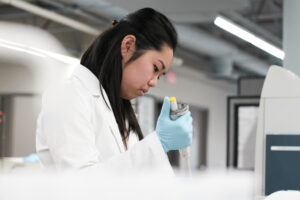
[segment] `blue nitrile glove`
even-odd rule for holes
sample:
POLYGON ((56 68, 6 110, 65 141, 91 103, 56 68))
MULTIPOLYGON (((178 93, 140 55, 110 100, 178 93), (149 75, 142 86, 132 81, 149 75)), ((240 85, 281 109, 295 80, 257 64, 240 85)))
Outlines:
POLYGON ((26 162, 39 162, 40 161, 38 155, 36 153, 32 153, 34 154, 31 154, 25 157, 23 157, 23 161, 26 162))
POLYGON ((190 111, 189 111, 175 120, 171 120, 170 115, 170 101, 169 97, 165 97, 164 100, 160 115, 157 122, 156 128, 156 132, 160 140, 162 145, 165 152, 167 152, 171 150, 177 150, 191 145, 192 141, 192 129, 193 131, 192 123, 192 119, 190 111))

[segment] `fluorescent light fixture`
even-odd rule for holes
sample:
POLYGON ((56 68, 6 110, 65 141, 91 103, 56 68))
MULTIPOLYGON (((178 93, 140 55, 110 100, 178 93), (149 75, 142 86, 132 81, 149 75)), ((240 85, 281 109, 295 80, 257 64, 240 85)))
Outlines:
POLYGON ((43 53, 49 57, 53 58, 62 62, 65 62, 63 63, 74 65, 72 64, 77 64, 81 61, 77 58, 76 58, 69 56, 64 55, 52 52, 40 49, 32 47, 30 48, 33 50, 35 50, 39 52, 43 53))
POLYGON ((71 64, 71 65, 80 63, 79 62, 79 59, 73 57, 67 56, 60 54, 37 48, 28 46, 23 44, 13 42, 1 39, 0 40, 0 46, 11 49, 34 55, 41 57, 48 57, 58 60, 67 64, 71 64))
POLYGON ((222 16, 217 16, 215 20, 214 19, 214 24, 221 28, 242 39, 252 44, 266 52, 282 60, 284 59, 285 55, 284 51, 277 47, 271 44, 256 36, 252 33, 243 28, 222 16))
POLYGON ((14 46, 9 44, 1 43, 0 41, 0 46, 3 47, 18 51, 30 54, 41 57, 46 57, 46 56, 37 52, 33 52, 29 51, 25 48, 20 47, 18 46, 14 46))

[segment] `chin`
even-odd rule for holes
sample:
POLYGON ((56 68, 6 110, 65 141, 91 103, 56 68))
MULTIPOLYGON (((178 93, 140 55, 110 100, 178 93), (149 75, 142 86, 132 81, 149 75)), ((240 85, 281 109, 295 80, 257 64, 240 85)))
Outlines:
POLYGON ((120 97, 126 100, 131 100, 136 98, 138 96, 131 97, 133 96, 123 96, 125 97, 122 96, 120 97))
POLYGON ((127 100, 131 100, 137 98, 137 96, 133 97, 127 98, 127 100))

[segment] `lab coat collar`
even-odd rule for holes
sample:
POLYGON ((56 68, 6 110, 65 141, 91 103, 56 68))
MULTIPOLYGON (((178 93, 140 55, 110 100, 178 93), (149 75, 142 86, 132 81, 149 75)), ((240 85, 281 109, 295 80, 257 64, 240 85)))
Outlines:
POLYGON ((89 69, 84 66, 80 64, 76 65, 74 70, 73 75, 74 76, 80 79, 84 85, 92 94, 92 95, 99 96, 100 96, 100 84, 98 79, 89 69))
POLYGON ((102 93, 105 100, 109 107, 110 110, 111 108, 110 102, 106 93, 104 89, 100 84, 99 80, 98 79, 89 69, 84 66, 80 64, 79 64, 77 65, 76 65, 74 70, 73 75, 74 76, 80 79, 86 88, 86 89, 90 91, 92 95, 98 97, 102 96, 100 91, 100 87, 101 87, 102 93))

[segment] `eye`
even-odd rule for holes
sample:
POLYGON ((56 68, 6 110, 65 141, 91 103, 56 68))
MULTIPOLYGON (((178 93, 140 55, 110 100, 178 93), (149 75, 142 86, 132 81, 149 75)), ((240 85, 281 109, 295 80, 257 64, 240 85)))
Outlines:
POLYGON ((154 70, 155 72, 159 72, 159 68, 155 65, 154 66, 154 70))

